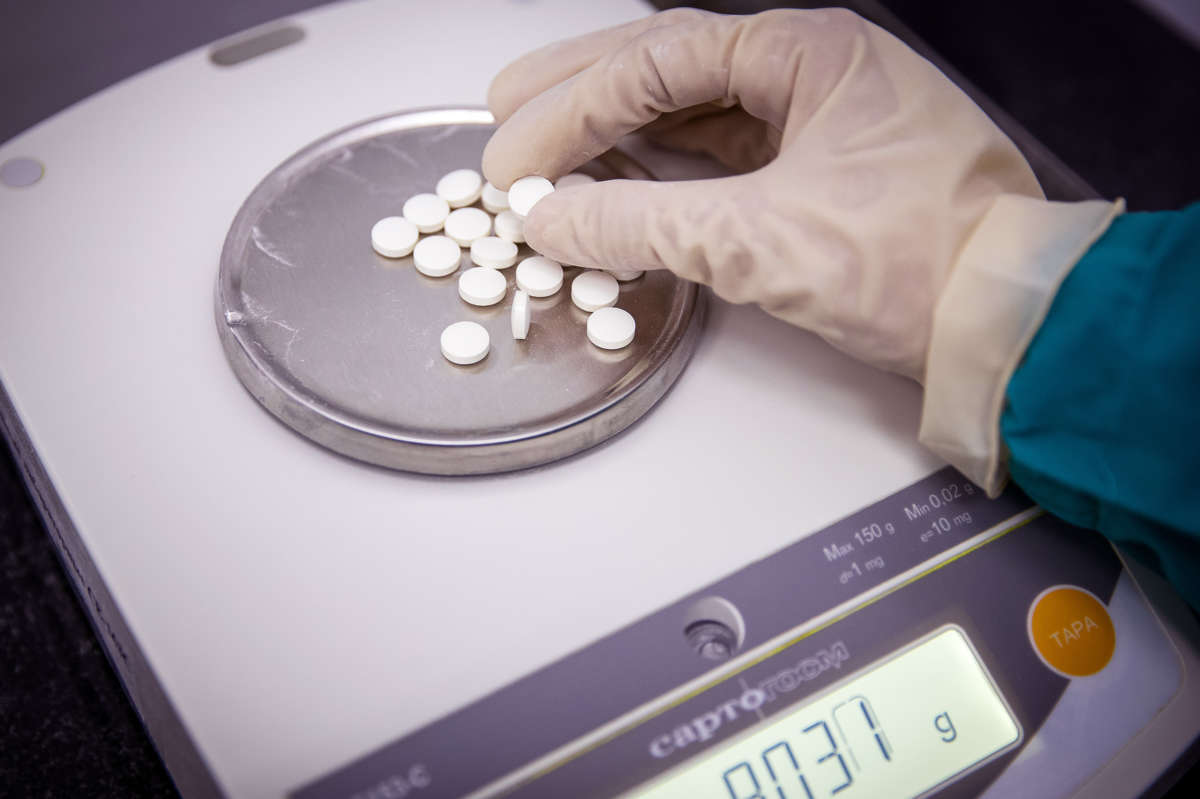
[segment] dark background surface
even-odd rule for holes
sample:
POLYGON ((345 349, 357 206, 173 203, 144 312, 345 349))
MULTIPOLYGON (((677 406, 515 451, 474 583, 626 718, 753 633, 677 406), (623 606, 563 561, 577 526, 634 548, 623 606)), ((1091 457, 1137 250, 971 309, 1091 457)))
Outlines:
MULTIPOLYGON (((1137 6, 1126 2, 1046 2, 966 3, 956 0, 891 0, 885 4, 971 82, 997 102, 1106 197, 1125 196, 1132 211, 1177 208, 1200 198, 1200 52, 1137 6)), ((174 788, 103 653, 61 567, 7 447, 0 448, 0 796, 174 797, 174 788)), ((322 4, 319 0, 215 0, 199 4, 178 0, 47 0, 19 5, 0 0, 0 141, 4 141, 67 106, 162 60, 276 17, 322 4)), ((1175 799, 1200 795, 1200 778, 1194 769, 1167 795, 1175 799)), ((726 2, 720 10, 768 5, 726 2)))

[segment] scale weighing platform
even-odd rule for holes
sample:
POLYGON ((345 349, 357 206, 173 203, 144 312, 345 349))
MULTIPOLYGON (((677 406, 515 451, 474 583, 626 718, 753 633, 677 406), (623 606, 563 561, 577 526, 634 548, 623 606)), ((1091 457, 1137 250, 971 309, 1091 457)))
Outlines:
MULTIPOLYGON (((1182 757, 1200 729, 1196 626, 1183 604, 1152 575, 1132 570, 1100 536, 1056 522, 1012 488, 993 501, 914 442, 921 400, 917 385, 852 362, 815 338, 749 307, 729 306, 661 275, 627 289, 629 301, 661 304, 638 319, 646 334, 624 360, 591 362, 564 343, 558 360, 527 353, 533 368, 570 367, 584 405, 505 438, 499 424, 422 436, 366 383, 353 397, 307 372, 362 352, 320 325, 358 312, 390 326, 420 288, 435 306, 445 298, 397 267, 388 275, 366 245, 368 226, 412 192, 379 171, 453 169, 487 138, 477 107, 491 74, 536 45, 649 13, 642 3, 456 2, 424 5, 362 2, 328 7, 163 64, 99 94, 0 146, 10 185, 0 186, 4 291, 0 295, 0 418, 57 546, 119 674, 183 795, 360 799, 584 796, 765 798, 1141 796, 1182 757), (391 139, 414 129, 412 109, 447 107, 458 117, 426 121, 438 142, 421 158, 391 139), (521 471, 446 478, 378 466, 443 472, 445 446, 465 447, 483 473, 520 460, 521 471), (290 211, 313 240, 294 252, 262 216, 290 211), (324 246, 323 268, 348 270, 314 302, 305 257, 324 246), (328 181, 317 206, 278 201, 305 180, 328 181), (447 29, 458 44, 436 81, 407 78, 414 65, 446 60, 447 29)), ((703 167, 631 141, 629 151, 658 178, 682 178, 703 167)), ((563 340, 580 331, 566 306, 546 311, 563 340)), ((489 366, 518 366, 513 348, 489 366)), ((635 164, 598 164, 624 176, 635 164)))

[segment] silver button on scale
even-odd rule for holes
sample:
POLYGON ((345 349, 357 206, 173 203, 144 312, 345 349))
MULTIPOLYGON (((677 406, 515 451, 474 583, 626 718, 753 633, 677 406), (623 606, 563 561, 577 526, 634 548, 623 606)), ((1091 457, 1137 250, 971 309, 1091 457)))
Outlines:
MULTIPOLYGON (((679 375, 695 347, 703 317, 703 296, 697 286, 659 270, 622 285, 617 305, 633 314, 639 326, 633 343, 620 351, 601 351, 586 339, 586 315, 570 301, 570 281, 582 270, 568 267, 563 289, 551 297, 531 300, 533 323, 526 341, 513 340, 509 325, 516 269, 504 270, 510 288, 504 301, 487 309, 470 306, 457 296, 457 275, 431 279, 414 270, 411 257, 387 260, 371 248, 370 229, 382 217, 397 215, 408 196, 433 190, 439 176, 461 167, 479 168, 482 151, 495 126, 489 111, 477 109, 435 109, 394 114, 349 127, 311 144, 271 171, 251 193, 236 216, 223 246, 215 297, 216 320, 225 353, 242 383, 268 411, 300 434, 337 452, 382 466, 432 474, 475 474, 507 471, 548 463, 602 442, 632 424, 659 400, 679 375), (439 352, 439 335, 448 324, 465 320, 480 322, 491 335, 491 351, 480 363, 467 367, 449 364, 439 352)), ((598 179, 653 179, 646 169, 614 150, 582 168, 598 179)), ((519 260, 534 253, 522 244, 519 260)))

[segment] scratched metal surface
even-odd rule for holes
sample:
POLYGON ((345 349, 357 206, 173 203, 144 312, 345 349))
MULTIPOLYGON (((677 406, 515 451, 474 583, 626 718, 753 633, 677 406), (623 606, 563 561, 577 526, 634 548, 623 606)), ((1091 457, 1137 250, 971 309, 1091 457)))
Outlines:
MULTIPOLYGON (((466 252, 459 273, 432 279, 414 270, 411 257, 389 260, 372 251, 369 230, 378 219, 399 213, 408 196, 433 190, 438 177, 455 168, 479 168, 482 150, 493 129, 488 112, 467 109, 413 112, 382 118, 336 133, 292 157, 261 181, 239 212, 225 241, 217 290, 217 322, 230 360, 245 385, 270 411, 304 435, 346 454, 391 467, 445 474, 500 471, 547 462, 596 443, 628 425, 664 393, 689 355, 697 324, 697 288, 662 270, 622 285, 618 305, 633 314, 639 325, 633 344, 615 353, 598 349, 586 339, 586 315, 569 301, 569 282, 581 270, 568 268, 564 288, 553 297, 532 300, 533 322, 526 341, 512 339, 510 313, 516 268, 505 270, 510 288, 504 302, 488 308, 473 307, 457 297, 457 276, 471 265, 466 252), (440 354, 439 335, 447 325, 462 320, 477 321, 488 329, 493 347, 483 362, 467 367, 452 365, 440 354)), ((639 166, 617 154, 588 166, 597 178, 649 178, 639 166)), ((522 245, 520 258, 533 254, 522 245)))

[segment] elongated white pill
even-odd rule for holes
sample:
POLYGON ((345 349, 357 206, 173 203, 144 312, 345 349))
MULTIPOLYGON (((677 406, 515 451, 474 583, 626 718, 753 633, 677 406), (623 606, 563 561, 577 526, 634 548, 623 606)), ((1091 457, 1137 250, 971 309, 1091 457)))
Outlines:
POLYGON ((507 289, 507 283, 502 273, 495 269, 487 267, 473 267, 463 272, 459 279, 459 295, 464 301, 477 306, 489 306, 500 302, 505 296, 507 289))
POLYGON ((444 236, 436 235, 423 238, 416 245, 413 251, 413 257, 414 265, 418 271, 430 277, 443 277, 451 274, 459 268, 462 256, 462 250, 454 241, 444 236))
POLYGON ((460 321, 450 325, 443 330, 440 339, 441 350, 445 358, 455 364, 466 365, 476 363, 486 357, 490 349, 490 337, 486 329, 478 323, 469 321, 460 321))
POLYGON ((640 277, 644 274, 644 270, 624 270, 611 269, 605 270, 620 282, 626 282, 634 280, 640 277))
POLYGON ((619 285, 616 279, 604 271, 596 270, 588 270, 576 276, 571 285, 571 297, 576 306, 587 312, 593 312, 601 308, 615 305, 619 292, 619 285))
POLYGON ((486 182, 483 187, 481 195, 481 203, 484 209, 492 214, 496 214, 509 209, 508 193, 498 189, 489 182, 486 182))
POLYGON ((451 208, 459 208, 469 205, 479 199, 483 188, 483 178, 478 172, 472 169, 459 169, 451 172, 442 177, 437 183, 435 190, 438 196, 444 199, 451 208))
POLYGON ((512 266, 516 261, 518 249, 516 244, 494 236, 486 236, 472 241, 470 248, 470 258, 476 265, 498 269, 504 269, 512 266))
POLYGON ((515 293, 511 311, 511 326, 514 339, 523 340, 527 338, 531 323, 531 312, 529 302, 529 295, 524 291, 518 289, 515 293))
POLYGON ((523 219, 527 216, 535 204, 546 195, 554 191, 554 185, 546 178, 539 176, 528 176, 519 179, 511 185, 508 195, 510 208, 515 214, 523 219))
POLYGON ((526 292, 532 297, 550 297, 561 289, 563 282, 563 268, 557 262, 543 256, 535 255, 521 261, 516 270, 516 282, 518 287, 526 292))
POLYGON ((463 247, 470 247, 474 240, 490 235, 491 229, 491 218, 486 212, 476 208, 460 208, 451 212, 445 221, 444 229, 445 235, 452 239, 463 247))
POLYGON ((505 210, 496 215, 494 222, 495 235, 506 240, 519 244, 525 242, 523 220, 511 210, 505 210))
POLYGON ((416 226, 410 221, 402 217, 392 216, 380 220, 372 227, 371 234, 372 247, 381 255, 390 258, 401 258, 411 253, 418 239, 419 234, 416 226))
POLYGON ((637 327, 634 318, 625 310, 613 307, 605 307, 597 310, 587 318, 587 337, 595 345, 603 349, 613 350, 623 348, 632 342, 637 327))
POLYGON ((421 193, 409 198, 404 204, 402 210, 402 215, 416 226, 420 233, 433 233, 441 229, 450 211, 448 203, 443 199, 434 194, 428 193, 421 193))
POLYGON ((573 172, 559 178, 554 184, 555 191, 570 187, 580 185, 584 185, 596 182, 594 178, 589 175, 583 173, 573 172))

